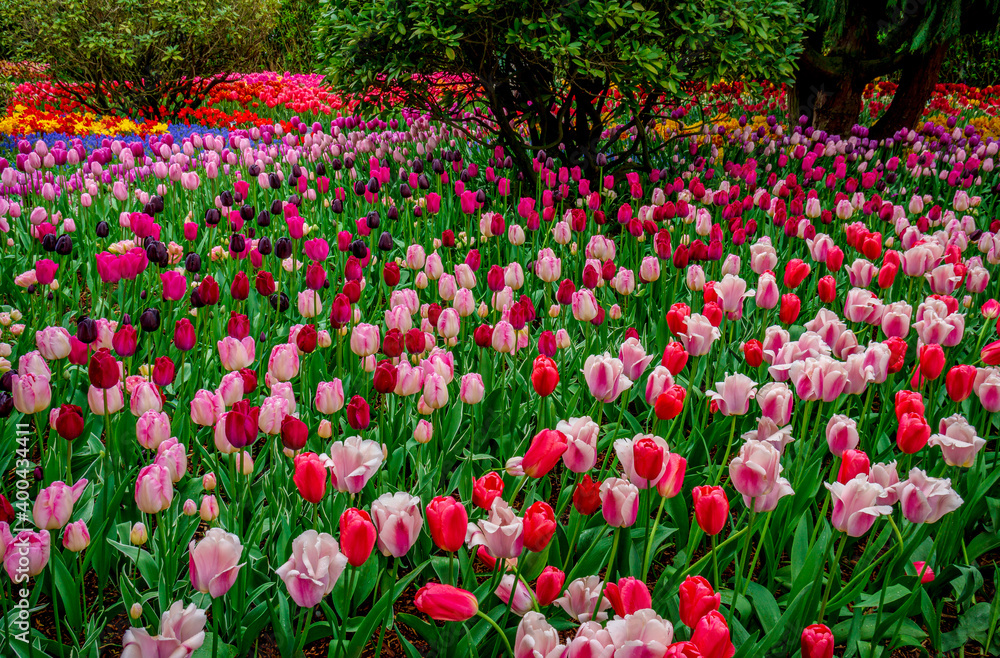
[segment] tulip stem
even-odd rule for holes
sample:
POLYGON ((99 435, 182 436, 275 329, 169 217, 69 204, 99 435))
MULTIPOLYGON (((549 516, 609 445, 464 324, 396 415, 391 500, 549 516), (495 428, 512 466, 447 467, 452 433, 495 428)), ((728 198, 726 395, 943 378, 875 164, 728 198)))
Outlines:
MULTIPOLYGON (((756 514, 756 499, 751 497, 749 508, 749 515, 748 530, 745 539, 743 550, 738 563, 734 579, 733 599, 731 609, 732 616, 735 617, 735 613, 737 602, 741 592, 741 576, 748 556, 753 535, 753 531, 756 514)), ((752 579, 752 569, 747 575, 747 582, 752 579)))
POLYGON ((213 639, 212 648, 212 658, 217 658, 218 654, 219 636, 218 628, 219 624, 219 618, 221 614, 220 598, 213 598, 212 603, 213 612, 212 617, 213 639))
POLYGON ((511 610, 513 601, 520 583, 521 575, 521 570, 525 561, 523 558, 518 560, 517 566, 515 570, 515 576, 511 590, 509 595, 505 612, 502 619, 504 626, 511 610))
POLYGON ((658 509, 653 525, 652 532, 648 535, 644 552, 642 574, 642 581, 646 581, 652 558, 650 552, 652 547, 653 539, 657 530, 665 503, 667 497, 661 497, 660 503, 658 509))
POLYGON ((56 628, 57 642, 61 647, 63 644, 61 629, 61 625, 59 617, 58 600, 58 596, 55 579, 55 571, 53 570, 51 579, 52 591, 53 619, 56 628))
MULTIPOLYGON (((749 568, 747 581, 743 584, 741 594, 744 594, 752 577, 760 552, 762 546, 773 514, 767 514, 764 525, 760 533, 761 535, 761 539, 757 546, 757 547, 753 554, 749 568)), ((748 544, 751 542, 748 538, 748 544)))
POLYGON ((608 565, 605 574, 604 584, 602 587, 600 595, 597 598, 593 612, 591 616, 591 620, 596 621, 596 616, 600 607, 601 602, 604 597, 604 590, 613 577, 613 568, 615 559, 617 552, 621 528, 616 526, 614 533, 614 537, 611 550, 609 556, 608 565))
POLYGON ((840 562, 847 540, 846 532, 842 537, 838 545, 833 562, 831 566, 830 574, 821 604, 818 617, 817 616, 818 623, 823 623, 826 607, 833 588, 833 584, 835 572, 837 580, 840 581, 840 562))
POLYGON ((567 570, 571 561, 573 552, 579 533, 583 515, 578 512, 578 514, 574 520, 571 538, 563 567, 563 571, 567 570))
MULTIPOLYGON (((713 585, 716 590, 721 590, 721 586, 719 572, 717 551, 718 553, 717 542, 717 535, 712 534, 711 537, 711 549, 713 572, 713 585)), ((733 605, 735 606, 735 599, 734 597, 733 605)))
POLYGON ((496 622, 480 610, 477 610, 476 615, 483 619, 491 626, 495 629, 502 640, 507 650, 507 653, 514 657, 514 654, 510 644, 504 632, 496 622))
POLYGON ((713 484, 717 487, 721 482, 723 473, 726 469, 726 465, 728 462, 728 458, 731 451, 733 441, 735 433, 736 423, 738 416, 731 416, 731 426, 729 436, 725 453, 720 465, 713 484))

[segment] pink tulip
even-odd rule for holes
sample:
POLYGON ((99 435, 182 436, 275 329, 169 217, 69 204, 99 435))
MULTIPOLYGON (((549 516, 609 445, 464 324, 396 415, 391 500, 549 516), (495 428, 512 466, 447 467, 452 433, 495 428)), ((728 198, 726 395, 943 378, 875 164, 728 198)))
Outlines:
POLYGON ((376 441, 362 439, 356 435, 333 443, 326 461, 331 473, 331 483, 338 491, 351 494, 356 494, 363 490, 370 479, 378 470, 384 458, 382 446, 376 441))
POLYGON ((51 404, 51 390, 49 379, 40 375, 30 372, 14 375, 12 379, 12 392, 14 407, 23 414, 29 415, 44 412, 51 404))
POLYGON ((490 507, 488 517, 475 524, 470 523, 467 543, 470 547, 485 546, 492 557, 499 559, 509 559, 518 557, 523 552, 524 542, 524 520, 517 515, 502 498, 496 498, 490 507))
POLYGON ((189 547, 189 570, 192 587, 200 592, 209 594, 214 598, 218 598, 226 594, 233 585, 243 564, 239 562, 243 552, 243 547, 235 534, 229 533, 221 528, 216 527, 209 530, 199 542, 191 541, 189 547))
POLYGON ((508 574, 502 578, 495 591, 498 598, 505 604, 510 603, 511 612, 520 616, 524 615, 532 609, 533 601, 533 594, 530 589, 522 580, 518 579, 516 588, 514 587, 515 579, 515 574, 508 574), (513 601, 510 600, 513 594, 513 601))
POLYGON ((3 557, 4 565, 8 575, 13 583, 22 583, 25 573, 30 577, 35 577, 43 571, 49 560, 50 554, 50 533, 44 529, 39 532, 24 530, 14 537, 7 522, 0 522, 0 553, 3 557))
POLYGON ((344 407, 345 399, 342 382, 339 378, 335 378, 331 381, 327 382, 319 382, 314 400, 314 404, 318 412, 329 415, 339 411, 344 407))
POLYGON ((225 405, 222 397, 215 393, 202 389, 196 393, 190 404, 190 414, 192 422, 201 426, 214 426, 222 414, 225 413, 225 405))
POLYGON ((932 435, 928 441, 928 445, 940 447, 946 463, 951 466, 970 467, 975 463, 976 456, 981 448, 985 445, 986 441, 977 436, 976 430, 960 413, 941 419, 939 426, 939 433, 932 435))
POLYGON ((138 417, 149 411, 158 412, 162 411, 163 399, 158 387, 154 383, 147 381, 141 381, 135 387, 131 393, 130 398, 130 409, 132 414, 138 417))
POLYGON ((376 353, 380 346, 380 341, 379 328, 373 325, 363 323, 355 326, 352 332, 350 340, 350 347, 352 352, 359 357, 364 357, 372 355, 376 353))
POLYGON ((187 462, 186 447, 178 441, 176 437, 171 437, 159 444, 156 457, 154 463, 167 468, 172 482, 177 484, 187 471, 187 462))
POLYGON ((80 479, 72 487, 59 480, 40 491, 35 501, 32 512, 33 519, 37 527, 52 530, 61 528, 68 523, 72 515, 74 505, 79 499, 88 483, 87 479, 80 479))
POLYGON ((296 345, 291 343, 281 343, 273 347, 268 363, 268 374, 274 379, 280 382, 286 382, 297 376, 299 369, 299 358, 296 345))
POLYGON ((108 389, 101 389, 94 386, 89 386, 87 396, 89 409, 96 415, 112 415, 120 411, 124 408, 124 398, 121 382, 117 385, 108 389), (107 404, 105 409, 105 397, 107 404))
POLYGON ((656 355, 646 355, 645 351, 638 339, 634 337, 628 339, 620 346, 619 358, 622 362, 623 366, 623 373, 626 377, 634 382, 638 380, 656 355))
POLYGON ((624 365, 620 359, 611 357, 607 352, 600 356, 592 354, 588 356, 584 364, 583 373, 590 392, 596 399, 605 402, 614 402, 622 392, 630 388, 633 383, 624 373, 624 365))
POLYGON ((567 439, 567 448, 562 457, 567 468, 574 473, 585 473, 596 465, 597 457, 597 446, 599 427, 590 417, 586 416, 581 418, 571 418, 567 420, 559 420, 555 429, 565 435, 567 439))
POLYGON ((513 648, 514 654, 513 658, 556 658, 563 655, 565 648, 560 642, 560 637, 558 631, 550 625, 542 614, 532 611, 526 611, 518 627, 513 648))
POLYGON ((69 332, 64 328, 60 326, 49 326, 35 334, 35 344, 42 357, 47 360, 52 361, 61 359, 69 356, 72 348, 69 332))
POLYGON ((754 398, 761 410, 762 415, 770 419, 779 427, 786 425, 790 422, 793 405, 793 396, 791 390, 786 384, 778 382, 769 382, 760 388, 754 398))
POLYGON ((63 532, 63 546, 69 551, 76 553, 83 551, 89 546, 91 540, 90 533, 83 519, 67 524, 63 532))
POLYGON ((600 494, 602 505, 602 511, 605 521, 611 526, 616 528, 632 526, 635 522, 638 512, 638 502, 639 490, 637 486, 623 479, 611 477, 604 481, 600 487, 600 494))
POLYGON ((879 516, 889 514, 893 511, 890 506, 877 502, 886 493, 882 486, 868 480, 864 474, 859 474, 845 484, 838 482, 832 484, 824 483, 834 500, 831 522, 836 529, 853 537, 860 537, 868 531, 879 516))
POLYGON ((385 556, 401 557, 407 553, 419 536, 423 523, 420 499, 405 492, 398 492, 394 494, 386 493, 375 500, 371 505, 372 519, 378 533, 377 546, 385 556))
POLYGON ((753 499, 766 495, 773 489, 782 469, 780 462, 780 453, 772 444, 761 441, 751 440, 744 443, 738 454, 729 465, 729 474, 733 485, 738 492, 749 498, 753 499))
POLYGON ((240 340, 227 336, 217 343, 220 360, 224 369, 228 371, 237 371, 249 367, 253 362, 255 358, 255 343, 253 338, 248 336, 240 340))
POLYGON ((925 472, 917 468, 912 468, 907 480, 898 484, 899 498, 904 516, 912 523, 935 523, 948 513, 958 509, 965 502, 952 488, 950 479, 928 477, 925 472))
POLYGON ((711 351, 712 345, 721 335, 720 331, 703 315, 695 313, 687 317, 687 330, 679 336, 686 351, 692 356, 702 356, 707 354, 711 351))
POLYGON ((860 440, 856 422, 845 415, 838 414, 831 417, 826 427, 826 438, 828 446, 832 454, 840 458, 845 451, 855 449, 858 445, 860 440))
POLYGON ((156 514, 168 508, 172 502, 173 494, 173 488, 169 470, 164 466, 154 463, 141 469, 137 477, 135 488, 135 501, 140 510, 148 514, 156 514))
POLYGON ((591 575, 573 580, 566 587, 562 596, 552 603, 560 607, 571 617, 581 623, 592 621, 602 622, 608 618, 606 610, 611 608, 611 601, 604 595, 605 587, 599 575, 591 575), (597 614, 593 615, 596 607, 597 614))
POLYGON ((725 416, 742 415, 748 413, 750 402, 757 393, 756 384, 747 376, 740 374, 727 375, 724 381, 715 383, 717 391, 709 390, 705 392, 718 404, 719 411, 725 416))
MULTIPOLYGON (((617 617, 608 622, 606 630, 611 637, 615 650, 613 655, 636 656, 667 656, 667 647, 673 642, 674 636, 673 624, 662 618, 650 607, 622 617, 617 617)), ((711 654, 712 658, 725 658, 715 654, 711 654)), ((711 655, 698 653, 689 655, 711 655)))
POLYGON ((347 563, 347 557, 341 552, 337 541, 329 534, 310 529, 298 536, 292 543, 292 554, 286 562, 276 569, 276 573, 286 585, 289 595, 296 604, 305 608, 313 608, 332 592, 347 563))
POLYGON ((464 374, 461 380, 460 391, 460 399, 466 404, 475 405, 482 401, 485 391, 481 375, 474 373, 464 374))

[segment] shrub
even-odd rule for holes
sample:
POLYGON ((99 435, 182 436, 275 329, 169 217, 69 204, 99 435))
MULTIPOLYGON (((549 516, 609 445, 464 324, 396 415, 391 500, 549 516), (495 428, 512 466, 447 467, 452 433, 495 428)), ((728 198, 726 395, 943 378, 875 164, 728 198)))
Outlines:
POLYGON ((226 79, 226 73, 258 63, 264 45, 261 35, 272 27, 277 0, 36 0, 19 0, 22 32, 30 36, 24 45, 30 55, 51 65, 50 73, 61 90, 96 112, 155 118, 173 115, 184 107, 197 107, 206 91, 226 79))

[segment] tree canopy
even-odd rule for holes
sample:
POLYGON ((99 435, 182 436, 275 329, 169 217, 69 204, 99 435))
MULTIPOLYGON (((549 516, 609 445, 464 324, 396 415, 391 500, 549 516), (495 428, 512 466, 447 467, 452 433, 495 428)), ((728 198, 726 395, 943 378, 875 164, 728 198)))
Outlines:
POLYGON ((672 102, 682 95, 682 84, 748 76, 790 81, 806 27, 799 0, 686 0, 649 2, 609 0, 395 0, 374 3, 361 0, 328 3, 317 28, 321 63, 334 82, 349 91, 372 94, 384 100, 426 110, 440 120, 473 122, 508 147, 522 172, 531 170, 529 150, 544 149, 570 166, 579 166, 592 175, 599 153, 609 157, 605 170, 649 169, 651 155, 662 146, 650 132, 651 121, 669 118, 672 102))

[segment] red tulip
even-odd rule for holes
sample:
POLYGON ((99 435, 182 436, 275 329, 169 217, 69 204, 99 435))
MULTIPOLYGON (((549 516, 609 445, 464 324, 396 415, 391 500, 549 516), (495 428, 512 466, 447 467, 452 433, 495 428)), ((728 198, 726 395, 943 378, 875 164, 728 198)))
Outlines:
POLYGON ((589 475, 585 475, 581 481, 575 488, 573 494, 573 503, 576 510, 581 514, 587 516, 594 514, 602 505, 600 494, 600 483, 594 482, 589 475))
POLYGON ((675 341, 668 344, 665 348, 661 363, 665 367, 675 376, 679 374, 685 367, 689 357, 688 353, 680 342, 675 341))
POLYGON ((763 351, 761 341, 756 339, 752 339, 743 344, 743 351, 746 362, 750 367, 755 368, 759 367, 763 361, 763 351))
POLYGON ((396 386, 398 378, 398 373, 397 368, 388 358, 378 363, 373 374, 373 386, 376 391, 384 395, 393 392, 396 386))
POLYGON ((524 547, 533 552, 541 552, 546 548, 554 535, 556 528, 555 516, 551 506, 542 501, 536 501, 525 511, 523 524, 524 530, 524 547))
POLYGON ((71 441, 77 438, 82 434, 84 427, 84 422, 82 416, 82 411, 79 406, 70 404, 62 404, 59 409, 55 427, 58 434, 67 441, 71 441))
POLYGON ((167 356, 155 357, 152 375, 152 379, 155 384, 160 387, 166 387, 174 381, 176 370, 173 361, 167 356))
POLYGON ((922 395, 913 391, 903 390, 897 392, 895 396, 895 412, 898 421, 901 420, 904 414, 912 412, 922 416, 925 412, 925 408, 922 395))
POLYGON ((926 445, 931 433, 931 429, 927 421, 922 414, 914 412, 907 412, 901 416, 897 433, 897 445, 902 452, 909 454, 916 453, 926 445))
POLYGON ((634 470, 638 476, 647 480, 653 480, 659 476, 663 466, 664 458, 663 448, 650 436, 644 436, 632 444, 634 470))
POLYGON ((719 609, 721 601, 721 594, 715 592, 707 580, 701 576, 688 576, 679 588, 680 601, 679 606, 681 621, 690 628, 694 628, 698 621, 708 613, 719 609))
POLYGON ((971 365, 963 364, 954 366, 949 370, 946 376, 945 384, 948 395, 950 399, 956 402, 960 402, 966 399, 971 395, 977 372, 976 368, 971 365))
POLYGON ((605 593, 617 615, 621 617, 632 614, 639 610, 647 609, 652 607, 652 601, 650 591, 644 582, 632 577, 621 578, 617 583, 608 583, 605 587, 605 593))
POLYGON ((356 430, 362 430, 367 428, 370 424, 370 409, 368 404, 362 396, 354 395, 351 399, 347 406, 347 417, 349 425, 356 430))
POLYGON ((308 428, 304 422, 289 414, 285 416, 281 423, 281 440, 284 447, 290 450, 295 451, 301 450, 307 442, 309 433, 308 428))
POLYGON ((671 306, 666 315, 666 319, 668 327, 672 334, 679 337, 687 332, 687 318, 690 314, 690 309, 686 304, 677 302, 671 306))
POLYGON ((310 324, 306 324, 300 328, 295 337, 295 342, 298 349, 302 352, 306 354, 312 353, 316 349, 318 342, 318 333, 314 325, 310 324))
POLYGON ((708 535, 717 535, 725 525, 729 514, 729 501, 721 486, 706 486, 695 487, 692 493, 696 520, 700 528, 708 535))
POLYGON ((535 391, 538 395, 544 397, 550 395, 555 389, 559 382, 560 378, 558 368, 554 360, 544 354, 540 354, 534 361, 531 377, 532 384, 535 391))
POLYGON ((218 284, 211 275, 206 275, 199 285, 197 290, 202 302, 207 306, 211 306, 218 303, 220 295, 220 290, 218 284))
POLYGON ((837 481, 844 485, 858 474, 863 474, 867 475, 870 471, 870 461, 868 455, 861 450, 851 449, 845 451, 842 457, 842 462, 838 472, 837 481))
POLYGON ((474 481, 473 492, 473 504, 484 510, 489 510, 497 497, 501 496, 504 488, 504 484, 502 478, 496 473, 491 471, 480 478, 474 481))
POLYGON ((255 288, 258 293, 263 296, 268 297, 275 292, 276 288, 275 282, 273 276, 269 271, 258 271, 255 277, 255 288))
POLYGON ((994 341, 983 347, 981 351, 981 358, 984 364, 991 366, 995 366, 1000 365, 1000 341, 994 341))
POLYGON ((543 477, 553 468, 568 446, 568 439, 561 431, 549 429, 545 429, 535 435, 522 461, 523 472, 530 477, 537 478, 543 477))
POLYGON ((735 648, 730 638, 730 631, 722 614, 717 611, 710 611, 696 625, 692 633, 691 642, 698 646, 704 658, 731 658, 735 653, 735 648))
POLYGON ((231 285, 230 292, 231 295, 234 300, 246 300, 249 295, 249 280, 246 274, 242 271, 238 271, 231 285))
POLYGON ((328 471, 319 456, 314 453, 303 453, 295 457, 293 481, 302 497, 307 501, 315 504, 320 502, 325 495, 327 483, 329 476, 328 471))
POLYGON ((565 573, 556 567, 552 566, 547 566, 537 578, 535 586, 535 590, 536 598, 540 606, 546 606, 551 604, 560 594, 566 577, 565 573))
POLYGON ((113 336, 112 341, 112 346, 116 354, 122 357, 129 357, 136 353, 137 345, 137 332, 133 325, 129 324, 123 324, 113 336))
POLYGON ((418 590, 413 602, 416 608, 436 621, 462 622, 474 617, 478 611, 478 602, 474 594, 463 589, 440 583, 429 583, 418 590))
POLYGON ((686 395, 686 389, 676 384, 674 384, 661 394, 657 399, 654 406, 654 411, 658 419, 663 420, 669 420, 675 418, 682 411, 686 395))
POLYGON ((832 658, 835 644, 833 633, 826 625, 818 623, 812 624, 804 628, 801 635, 801 652, 802 658, 832 658))
POLYGON ((779 312, 779 320, 785 324, 794 324, 799 315, 801 307, 801 302, 798 296, 793 293, 782 294, 781 300, 781 304, 779 312))
POLYGON ((817 292, 818 296, 823 303, 828 304, 832 303, 836 298, 836 281, 834 277, 829 275, 826 275, 819 280, 817 284, 817 292))
POLYGON ((793 290, 798 287, 811 272, 811 266, 799 258, 789 260, 785 268, 783 281, 786 288, 793 290))
POLYGON ((196 343, 196 337, 193 325, 186 317, 176 321, 174 336, 174 343, 177 348, 182 351, 188 351, 192 349, 196 343))
POLYGON ((431 536, 436 546, 445 552, 454 552, 459 550, 464 543, 468 524, 468 514, 464 506, 453 498, 444 496, 436 496, 426 507, 426 518, 431 536))
POLYGON ((339 522, 341 552, 347 557, 348 563, 355 567, 359 567, 364 564, 372 552, 377 536, 376 530, 369 514, 361 509, 349 508, 341 516, 339 522))
POLYGON ((891 374, 901 371, 904 366, 907 348, 907 344, 904 339, 897 337, 892 337, 885 340, 884 344, 889 347, 891 353, 888 371, 891 374))
POLYGON ((114 387, 120 382, 120 373, 118 363, 107 348, 101 348, 91 356, 88 368, 88 373, 91 385, 99 389, 109 389, 114 387))

